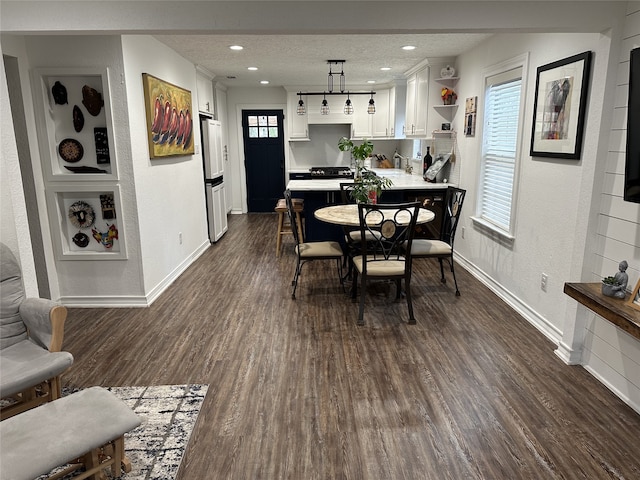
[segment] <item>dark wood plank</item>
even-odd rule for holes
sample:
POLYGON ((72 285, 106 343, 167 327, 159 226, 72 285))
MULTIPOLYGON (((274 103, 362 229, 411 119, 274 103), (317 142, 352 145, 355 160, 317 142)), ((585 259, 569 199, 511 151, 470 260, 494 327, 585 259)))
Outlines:
POLYGON ((356 327, 357 307, 338 285, 335 264, 318 262, 305 265, 295 300, 290 299, 294 262, 291 239, 286 239, 282 257, 275 258, 276 218, 274 214, 230 216, 229 232, 200 258, 148 309, 70 309, 64 347, 73 353, 76 361, 62 382, 79 387, 205 383, 211 385, 179 471, 178 479, 503 479, 640 478, 640 417, 581 367, 564 365, 553 352, 555 346, 461 267, 457 272, 462 297, 455 297, 452 283, 440 284, 438 263, 427 260, 415 261, 412 287, 417 325, 409 325, 406 302, 396 302, 393 284, 372 285, 367 298, 364 327, 356 327))

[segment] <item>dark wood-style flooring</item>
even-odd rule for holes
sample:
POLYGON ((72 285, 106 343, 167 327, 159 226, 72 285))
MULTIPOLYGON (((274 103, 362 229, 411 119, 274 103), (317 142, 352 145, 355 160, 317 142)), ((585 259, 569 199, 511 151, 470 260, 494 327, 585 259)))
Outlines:
POLYGON ((289 297, 295 260, 290 239, 281 258, 275 258, 275 215, 230 215, 229 232, 192 265, 149 309, 70 309, 64 346, 75 356, 75 363, 63 378, 63 384, 77 387, 203 383, 211 385, 177 477, 181 480, 220 479, 435 479, 640 479, 640 417, 581 367, 564 365, 554 354, 554 345, 461 267, 457 270, 462 297, 455 298, 452 284, 440 284, 437 262, 424 260, 414 263, 413 296, 417 325, 408 325, 406 302, 394 303, 394 285, 374 285, 365 309, 365 327, 356 327, 357 307, 339 287, 333 262, 318 262, 305 265, 295 301, 289 297))

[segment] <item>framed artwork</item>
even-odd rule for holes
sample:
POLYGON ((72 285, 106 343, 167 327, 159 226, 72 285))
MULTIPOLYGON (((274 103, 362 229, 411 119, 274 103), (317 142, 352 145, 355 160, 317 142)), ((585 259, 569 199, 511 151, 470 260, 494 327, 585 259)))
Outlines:
POLYGON ((194 155, 192 104, 192 96, 190 91, 157 78, 147 73, 143 73, 144 98, 147 118, 147 130, 150 158, 161 158, 171 156, 194 155))
POLYGON ((530 153, 531 156, 558 158, 575 160, 580 159, 591 62, 591 52, 587 51, 537 68, 534 111, 530 153))
POLYGON ((464 130, 465 136, 475 136, 476 123, 477 107, 477 96, 466 98, 465 105, 465 125, 464 130))
POLYGON ((627 301, 628 305, 635 309, 640 310, 640 280, 639 280, 636 285, 631 295, 627 301))

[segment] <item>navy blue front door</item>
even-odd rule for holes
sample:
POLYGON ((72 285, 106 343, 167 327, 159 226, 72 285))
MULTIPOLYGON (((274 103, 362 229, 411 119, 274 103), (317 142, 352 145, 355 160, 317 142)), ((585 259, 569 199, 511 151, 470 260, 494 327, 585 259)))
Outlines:
POLYGON ((283 192, 285 188, 284 155, 284 135, 283 122, 284 116, 282 110, 243 110, 242 119, 247 191, 247 204, 249 212, 272 212, 278 199, 283 197, 283 192))

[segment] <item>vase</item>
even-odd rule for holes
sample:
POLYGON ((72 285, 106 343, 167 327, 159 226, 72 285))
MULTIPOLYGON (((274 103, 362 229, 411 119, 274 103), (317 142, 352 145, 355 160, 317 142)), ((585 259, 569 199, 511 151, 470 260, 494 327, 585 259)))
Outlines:
POLYGON ((602 294, 606 296, 612 297, 616 296, 617 290, 613 290, 613 284, 610 284, 602 282, 602 294))
POLYGON ((452 96, 447 96, 443 98, 443 104, 446 105, 452 105, 454 104, 454 100, 452 96))

